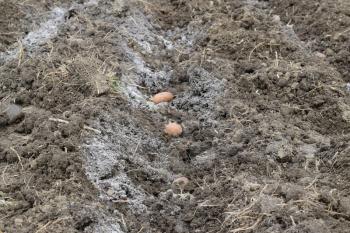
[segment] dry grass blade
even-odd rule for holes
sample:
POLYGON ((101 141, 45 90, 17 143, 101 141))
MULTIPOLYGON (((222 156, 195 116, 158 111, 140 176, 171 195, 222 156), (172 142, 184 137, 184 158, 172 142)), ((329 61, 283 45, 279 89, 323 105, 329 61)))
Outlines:
POLYGON ((66 220, 72 218, 70 217, 62 217, 64 218, 60 218, 54 221, 50 221, 36 231, 35 233, 39 233, 45 231, 48 226, 53 225, 61 221, 66 220))
POLYGON ((19 39, 18 42, 19 46, 18 51, 18 68, 21 64, 24 56, 24 48, 22 43, 19 39))
POLYGON ((99 130, 93 128, 86 125, 85 125, 82 127, 86 130, 92 131, 98 134, 99 134, 103 133, 99 130))
POLYGON ((252 207, 254 207, 256 203, 257 203, 259 199, 254 200, 248 207, 247 207, 242 210, 237 211, 233 212, 225 212, 225 213, 230 215, 231 216, 237 216, 235 217, 241 216, 246 214, 250 211, 252 207))
POLYGON ((248 227, 243 227, 235 229, 230 231, 231 232, 235 233, 245 231, 254 230, 262 220, 263 218, 263 216, 259 217, 253 225, 248 227))
POLYGON ((16 154, 16 155, 18 159, 21 166, 22 170, 24 170, 24 166, 23 166, 21 158, 18 152, 12 147, 9 148, 16 154))
MULTIPOLYGON (((63 120, 64 119, 54 118, 49 118, 49 120, 54 122, 66 124, 69 124, 69 121, 63 120)), ((95 133, 99 134, 103 133, 101 131, 86 125, 85 126, 84 124, 83 129, 95 132, 95 133)))
POLYGON ((5 176, 8 165, 6 165, 2 173, 2 178, 5 185, 9 185, 8 184, 6 181, 5 176))
POLYGON ((55 122, 60 123, 69 124, 69 122, 65 120, 57 118, 49 118, 49 120, 55 122))
POLYGON ((266 43, 264 42, 262 42, 260 43, 253 48, 250 53, 248 59, 248 61, 251 61, 251 57, 254 51, 266 43))
MULTIPOLYGON (((142 228, 136 233, 141 233, 143 231, 144 227, 140 227, 142 228)), ((1 233, 1 232, 0 231, 0 233, 1 233)))

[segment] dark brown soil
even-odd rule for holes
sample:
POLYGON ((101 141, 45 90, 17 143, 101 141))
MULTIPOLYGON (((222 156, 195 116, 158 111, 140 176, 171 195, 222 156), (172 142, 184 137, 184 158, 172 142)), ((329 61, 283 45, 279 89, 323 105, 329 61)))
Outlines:
POLYGON ((22 32, 19 30, 24 26, 21 22, 21 20, 24 16, 23 12, 20 11, 19 6, 11 2, 7 1, 0 1, 0 9, 2 13, 0 17, 0 26, 1 30, 0 37, 0 52, 3 52, 12 44, 19 38, 22 36, 22 32))
POLYGON ((349 87, 350 6, 347 0, 307 1, 242 1, 238 0, 222 1, 120 1, 99 0, 97 4, 86 1, 21 2, 0 0, 0 27, 0 111, 0 233, 49 232, 125 232, 186 233, 193 232, 344 233, 350 230, 350 174, 349 170, 350 110, 349 87), (16 42, 51 18, 30 17, 30 9, 37 5, 37 12, 44 14, 58 6, 66 10, 64 20, 57 28, 57 34, 31 47, 23 42, 23 49, 11 59, 4 59, 8 51, 22 45, 16 42), (171 103, 157 107, 146 101, 152 94, 166 90, 174 92, 177 96, 171 103), (163 134, 163 126, 170 121, 180 122, 185 130, 180 138, 170 138, 163 134), (186 176, 190 182, 182 191, 171 182, 179 176, 186 176))
POLYGON ((350 69, 349 65, 350 51, 350 1, 334 0, 321 1, 315 0, 308 1, 282 0, 271 0, 271 5, 274 13, 280 15, 283 22, 291 24, 300 38, 308 44, 312 50, 320 53, 319 55, 325 58, 330 64, 334 65, 341 74, 345 81, 350 81, 350 69))

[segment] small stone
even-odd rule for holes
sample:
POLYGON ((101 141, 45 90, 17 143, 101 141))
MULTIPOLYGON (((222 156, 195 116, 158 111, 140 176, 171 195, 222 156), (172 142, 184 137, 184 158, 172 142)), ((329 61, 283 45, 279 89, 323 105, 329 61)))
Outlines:
POLYGON ((14 220, 16 226, 17 225, 22 225, 23 223, 23 219, 19 218, 17 218, 14 220))
POLYGON ((297 82, 295 82, 291 84, 291 88, 294 89, 296 89, 298 87, 299 83, 297 82))
POLYGON ((315 52, 315 56, 316 56, 323 59, 326 58, 326 55, 320 52, 315 52))
POLYGON ((53 211, 53 207, 49 205, 43 205, 40 209, 43 213, 48 214, 53 211))
POLYGON ((277 85, 282 88, 287 86, 289 79, 288 78, 280 77, 282 78, 278 79, 277 85))
POLYGON ((328 56, 333 56, 335 53, 332 49, 328 48, 325 50, 325 54, 328 56))
POLYGON ((276 22, 280 22, 280 16, 276 15, 273 15, 273 21, 276 22))
POLYGON ((261 185, 257 183, 247 182, 245 182, 242 188, 244 190, 248 192, 249 191, 255 191, 261 188, 261 185))
POLYGON ((114 191, 112 189, 108 189, 107 193, 109 196, 113 196, 114 195, 114 191))
POLYGON ((176 233, 187 233, 188 231, 184 225, 184 223, 182 222, 178 222, 175 227, 175 229, 174 229, 176 233))
POLYGON ((189 181, 188 178, 184 177, 180 177, 178 178, 173 181, 173 185, 174 185, 181 190, 185 190, 183 189, 188 185, 189 181))
POLYGON ((350 91, 350 83, 347 83, 346 85, 346 89, 349 93, 350 91))
POLYGON ((19 106, 15 104, 11 104, 5 109, 5 113, 9 120, 10 125, 12 123, 13 123, 24 116, 23 112, 22 111, 22 107, 19 106))

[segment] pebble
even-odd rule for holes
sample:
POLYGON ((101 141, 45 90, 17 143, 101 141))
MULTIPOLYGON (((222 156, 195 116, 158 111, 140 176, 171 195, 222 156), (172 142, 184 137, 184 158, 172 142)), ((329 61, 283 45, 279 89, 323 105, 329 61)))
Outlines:
POLYGON ((184 177, 180 177, 176 179, 173 182, 173 184, 180 188, 182 191, 185 187, 186 186, 187 186, 189 182, 188 178, 184 177))
POLYGON ((22 221, 24 220, 20 218, 17 218, 14 220, 15 224, 16 225, 22 225, 24 221, 22 221))
POLYGON ((320 52, 316 52, 314 53, 315 55, 316 56, 322 59, 326 58, 326 55, 320 52))

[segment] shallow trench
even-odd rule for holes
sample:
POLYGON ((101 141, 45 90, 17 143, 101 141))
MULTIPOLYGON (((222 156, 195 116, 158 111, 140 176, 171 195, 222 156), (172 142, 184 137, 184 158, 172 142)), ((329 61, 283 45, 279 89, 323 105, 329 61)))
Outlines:
MULTIPOLYGON (((172 153, 177 144, 181 143, 185 140, 165 139, 161 129, 155 131, 151 129, 161 127, 169 121, 175 121, 182 124, 185 130, 183 138, 191 138, 188 132, 194 121, 199 120, 203 126, 213 127, 223 123, 216 121, 218 113, 217 103, 225 94, 225 79, 219 79, 198 65, 193 66, 187 71, 189 87, 185 89, 172 83, 174 67, 164 59, 166 54, 181 51, 185 54, 191 54, 194 50, 194 41, 199 40, 206 35, 205 29, 191 24, 184 28, 178 28, 170 30, 164 30, 158 25, 152 24, 147 16, 134 5, 129 6, 126 2, 120 1, 121 7, 128 7, 128 15, 120 25, 123 37, 133 41, 133 46, 123 41, 120 45, 127 57, 127 61, 121 64, 122 71, 120 90, 129 102, 131 109, 125 110, 115 109, 105 113, 105 119, 95 121, 94 128, 101 131, 104 135, 88 138, 84 146, 86 157, 86 171, 89 178, 100 191, 100 198, 108 205, 124 205, 128 207, 117 207, 114 211, 114 215, 122 217, 109 227, 105 225, 95 228, 96 232, 128 232, 128 228, 123 219, 126 212, 126 217, 133 216, 143 222, 149 221, 152 217, 149 206, 157 203, 157 199, 179 199, 172 202, 194 202, 195 198, 191 193, 181 194, 171 185, 174 179, 183 175, 176 166, 180 166, 185 158, 174 157, 172 153), (156 105, 149 101, 152 94, 163 90, 173 90, 176 94, 176 98, 172 103, 156 105), (154 60, 160 60, 158 66, 154 69, 154 60), (175 34, 179 39, 175 41, 171 40, 175 34), (188 111, 188 106, 194 108, 188 111), (141 109, 141 115, 136 114, 141 109), (174 112, 178 114, 168 114, 174 112)), ((304 51, 302 56, 312 56, 311 52, 298 37, 290 26, 285 26, 279 21, 279 17, 275 15, 274 19, 281 28, 281 32, 289 43, 294 45, 304 51)), ((194 158, 189 158, 192 166, 205 167, 213 161, 218 153, 208 148, 205 152, 194 158)), ((179 220, 175 224, 175 232, 187 232, 183 222, 179 220)), ((263 6, 266 11, 266 5, 256 1, 246 1, 247 7, 263 6)), ((169 208, 180 208, 171 203, 169 208)), ((305 148, 313 153, 315 148, 305 148)))
MULTIPOLYGON (((106 113, 103 122, 96 121, 94 127, 103 132, 103 136, 89 138, 84 146, 86 154, 86 169, 89 179, 100 189, 100 198, 108 203, 124 203, 133 215, 140 217, 145 221, 151 217, 148 207, 143 203, 152 203, 162 196, 174 195, 174 198, 184 198, 179 193, 174 193, 170 187, 175 178, 181 177, 181 173, 174 172, 172 167, 177 163, 171 156, 172 147, 178 139, 165 139, 161 129, 156 131, 149 129, 162 127, 168 122, 180 122, 186 131, 188 122, 178 116, 169 115, 169 113, 188 105, 195 106, 195 113, 184 113, 187 119, 198 119, 199 114, 204 121, 203 124, 212 123, 215 112, 215 103, 225 91, 224 86, 225 80, 219 80, 201 67, 193 66, 189 72, 189 88, 181 92, 177 91, 178 87, 171 84, 173 69, 168 61, 158 65, 164 69, 153 69, 154 65, 143 59, 147 57, 162 60, 167 53, 172 53, 179 50, 187 54, 191 53, 193 49, 193 41, 204 35, 199 29, 191 27, 169 31, 162 30, 159 25, 153 25, 142 11, 132 6, 129 10, 129 14, 121 25, 123 36, 133 40, 135 44, 132 48, 126 43, 120 43, 121 48, 128 58, 126 63, 119 65, 125 68, 121 78, 121 91, 128 100, 131 110, 120 110, 116 109, 106 113), (163 90, 171 90, 176 92, 176 99, 170 104, 165 103, 156 105, 150 101, 151 94, 163 90), (142 116, 134 113, 140 109, 148 116, 142 116), (177 34, 178 40, 173 42, 170 38, 177 34), (141 180, 136 180, 137 172, 141 174, 141 180), (204 91, 204 95, 199 96, 196 94, 204 91)), ((115 223, 120 225, 120 229, 112 232, 129 232, 120 219, 115 223)), ((208 159, 204 156, 201 161, 196 162, 201 163, 208 159)), ((192 199, 191 194, 185 194, 186 198, 192 199)), ((116 210, 117 216, 124 216, 116 210)), ((106 231, 97 229, 97 233, 106 231)), ((184 137, 189 136, 187 132, 184 137)), ((129 4, 125 3, 125 8, 129 4)))

